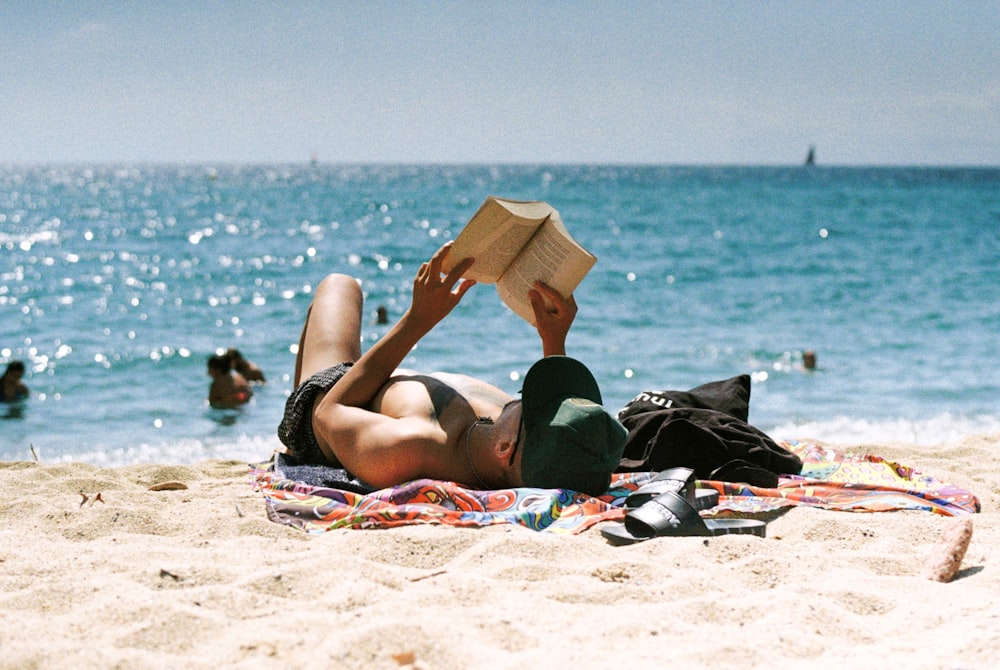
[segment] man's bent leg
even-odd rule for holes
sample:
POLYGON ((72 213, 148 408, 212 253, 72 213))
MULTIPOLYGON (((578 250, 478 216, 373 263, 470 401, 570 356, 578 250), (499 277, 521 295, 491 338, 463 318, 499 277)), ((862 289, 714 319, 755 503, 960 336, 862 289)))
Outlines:
POLYGON ((302 331, 296 361, 294 385, 297 386, 317 372, 339 363, 357 361, 361 355, 361 335, 363 295, 357 280, 345 274, 331 274, 326 277, 317 288, 302 331))

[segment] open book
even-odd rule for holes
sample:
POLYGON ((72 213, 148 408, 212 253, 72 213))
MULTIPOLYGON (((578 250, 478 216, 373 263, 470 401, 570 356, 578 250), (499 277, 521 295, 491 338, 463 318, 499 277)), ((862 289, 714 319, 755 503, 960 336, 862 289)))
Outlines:
POLYGON ((499 296, 506 305, 530 324, 536 324, 528 293, 536 280, 546 284, 568 298, 598 259, 574 240, 562 222, 558 212, 545 202, 507 200, 489 196, 456 239, 444 267, 445 273, 466 257, 475 257, 475 263, 464 276, 482 283, 496 284, 499 296))

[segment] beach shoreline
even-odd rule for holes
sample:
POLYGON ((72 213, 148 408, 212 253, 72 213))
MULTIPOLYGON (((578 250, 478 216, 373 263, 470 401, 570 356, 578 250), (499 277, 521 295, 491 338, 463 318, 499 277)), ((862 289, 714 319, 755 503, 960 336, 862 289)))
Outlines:
POLYGON ((469 529, 427 524, 384 530, 339 530, 313 536, 269 521, 244 461, 214 460, 185 465, 145 464, 106 468, 85 464, 0 462, 3 496, 0 538, 0 668, 65 666, 110 668, 307 666, 350 668, 504 668, 572 666, 584 668, 716 665, 779 668, 818 663, 818 667, 882 668, 900 662, 911 668, 988 668, 1000 646, 1000 581, 991 575, 991 560, 1000 544, 1000 435, 981 435, 934 448, 888 443, 837 448, 849 454, 879 454, 977 494, 982 505, 961 570, 950 584, 928 580, 923 573, 942 536, 958 519, 915 511, 855 513, 796 507, 768 517, 768 537, 666 538, 627 547, 611 547, 595 528, 574 536, 557 536, 508 525, 469 529))

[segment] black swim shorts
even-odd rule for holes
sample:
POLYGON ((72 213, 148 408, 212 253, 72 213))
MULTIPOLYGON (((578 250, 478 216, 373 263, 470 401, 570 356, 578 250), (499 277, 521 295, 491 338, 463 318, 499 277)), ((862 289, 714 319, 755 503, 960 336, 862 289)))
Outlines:
POLYGON ((318 464, 328 464, 329 460, 321 450, 316 440, 312 427, 313 406, 317 396, 330 390, 353 365, 349 361, 331 367, 318 372, 299 385, 292 393, 286 402, 284 415, 277 432, 280 440, 289 450, 296 459, 303 463, 318 464))

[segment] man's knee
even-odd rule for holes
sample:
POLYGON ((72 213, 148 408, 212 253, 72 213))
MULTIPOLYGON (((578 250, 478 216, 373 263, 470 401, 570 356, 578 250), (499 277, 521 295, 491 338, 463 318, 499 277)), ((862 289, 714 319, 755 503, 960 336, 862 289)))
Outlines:
POLYGON ((358 300, 361 296, 361 289, 357 279, 349 275, 338 273, 331 273, 321 281, 316 290, 315 297, 321 300, 331 298, 343 300, 348 299, 358 300))

